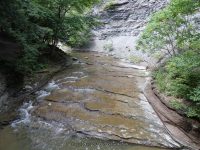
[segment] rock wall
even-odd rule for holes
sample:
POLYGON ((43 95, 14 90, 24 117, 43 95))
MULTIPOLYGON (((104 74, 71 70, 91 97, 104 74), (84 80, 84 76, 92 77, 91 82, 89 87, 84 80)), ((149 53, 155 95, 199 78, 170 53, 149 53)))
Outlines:
POLYGON ((99 29, 96 31, 100 34, 97 36, 103 39, 104 39, 111 36, 138 36, 145 26, 147 22, 149 17, 152 13, 157 11, 166 6, 167 2, 167 0, 117 0, 119 1, 111 2, 106 2, 102 5, 101 6, 98 17, 100 17, 100 18, 104 25, 99 29), (109 5, 113 5, 112 9, 107 9, 106 11, 106 7, 109 7, 109 5))
POLYGON ((90 49, 96 51, 105 52, 115 56, 119 58, 124 58, 128 60, 133 56, 141 57, 146 61, 151 62, 150 58, 145 54, 143 54, 135 50, 135 45, 139 35, 143 31, 146 24, 151 14, 161 9, 166 6, 169 0, 117 0, 113 1, 104 1, 98 6, 94 7, 94 14, 99 18, 103 25, 94 30, 94 36, 90 49))

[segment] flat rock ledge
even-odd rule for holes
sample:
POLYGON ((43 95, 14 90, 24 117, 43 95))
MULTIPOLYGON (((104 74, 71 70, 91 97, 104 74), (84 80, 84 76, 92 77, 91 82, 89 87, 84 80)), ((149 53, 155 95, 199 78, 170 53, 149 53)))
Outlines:
POLYGON ((187 131, 188 122, 187 119, 182 116, 175 111, 167 107, 158 96, 154 93, 152 85, 152 78, 148 76, 145 86, 143 90, 145 96, 149 102, 152 106, 155 111, 160 118, 167 129, 169 133, 174 139, 174 140, 178 142, 184 146, 189 149, 196 150, 200 150, 200 140, 198 137, 194 137, 190 132, 191 131, 187 131))

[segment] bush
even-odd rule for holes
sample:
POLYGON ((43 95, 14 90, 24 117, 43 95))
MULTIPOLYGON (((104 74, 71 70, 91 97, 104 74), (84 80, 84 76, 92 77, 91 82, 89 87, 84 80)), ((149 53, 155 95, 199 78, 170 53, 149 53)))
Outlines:
POLYGON ((198 30, 198 23, 194 23, 196 19, 192 19, 192 15, 197 13, 200 7, 200 0, 171 0, 168 6, 161 10, 155 13, 151 18, 144 31, 141 35, 138 41, 136 48, 145 52, 149 52, 151 55, 156 56, 157 59, 161 59, 162 57, 169 58, 168 62, 166 62, 165 67, 161 68, 154 73, 155 80, 158 87, 160 91, 172 96, 183 99, 188 101, 188 107, 178 102, 172 102, 172 105, 177 109, 183 109, 188 117, 195 117, 200 119, 200 57, 199 53, 200 47, 200 34, 198 30))
POLYGON ((191 94, 190 92, 189 97, 191 100, 199 105, 200 103, 200 86, 198 87, 193 89, 193 91, 191 91, 191 94))
POLYGON ((161 92, 166 92, 166 85, 167 81, 166 83, 165 73, 166 73, 164 69, 162 68, 160 68, 160 69, 153 73, 154 78, 156 79, 156 83, 158 87, 161 92))
POLYGON ((193 105, 189 107, 191 108, 189 108, 187 113, 188 117, 195 117, 200 118, 200 86, 197 87, 192 90, 191 91, 189 95, 189 100, 191 100, 192 104, 193 105))
POLYGON ((191 19, 191 14, 195 13, 199 8, 200 6, 200 1, 198 0, 171 0, 171 1, 168 6, 152 15, 152 16, 144 31, 141 35, 137 43, 137 49, 143 51, 148 52, 151 54, 158 51, 163 53, 171 57, 178 54, 188 50, 189 49, 194 48, 194 45, 199 46, 199 39, 200 35, 198 32, 198 30, 191 19))
POLYGON ((169 95, 174 96, 178 98, 182 98, 189 101, 189 106, 186 110, 186 112, 187 116, 192 117, 196 117, 200 118, 200 66, 200 58, 199 54, 193 51, 187 51, 181 55, 173 58, 166 63, 166 65, 164 69, 162 68, 157 71, 154 75, 157 84, 159 89, 169 95))
POLYGON ((25 75, 29 74, 33 74, 34 72, 35 71, 36 71, 43 68, 43 65, 38 62, 39 53, 38 50, 33 47, 28 46, 27 45, 25 49, 24 47, 24 52, 21 58, 21 59, 18 60, 16 66, 16 71, 17 71, 25 75))

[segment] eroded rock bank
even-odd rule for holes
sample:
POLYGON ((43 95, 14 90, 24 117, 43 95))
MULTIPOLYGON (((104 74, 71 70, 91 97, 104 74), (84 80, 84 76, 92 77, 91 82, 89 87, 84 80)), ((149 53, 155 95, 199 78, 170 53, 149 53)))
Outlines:
POLYGON ((200 142, 199 144, 200 139, 199 134, 199 126, 200 126, 199 122, 185 117, 181 115, 174 110, 172 109, 164 103, 163 99, 164 98, 160 96, 153 87, 152 80, 153 82, 152 78, 149 77, 146 82, 144 90, 144 94, 147 98, 150 104, 151 104, 155 111, 161 119, 163 122, 166 128, 173 137, 178 141, 187 147, 197 150, 200 148, 200 142))

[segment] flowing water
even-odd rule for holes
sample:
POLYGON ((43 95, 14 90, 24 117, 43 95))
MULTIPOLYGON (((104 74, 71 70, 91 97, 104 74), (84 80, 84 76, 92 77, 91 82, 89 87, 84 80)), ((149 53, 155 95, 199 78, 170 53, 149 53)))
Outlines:
POLYGON ((37 98, 34 102, 28 101, 21 107, 19 111, 21 118, 13 122, 10 126, 0 129, 0 150, 150 150, 163 149, 154 147, 176 148, 180 145, 174 141, 167 132, 162 123, 144 96, 142 92, 145 82, 145 78, 148 74, 143 67, 138 67, 99 53, 87 52, 82 52, 72 54, 79 59, 72 66, 54 77, 41 91, 36 92, 37 98), (142 145, 152 146, 150 147, 140 146, 142 145))

